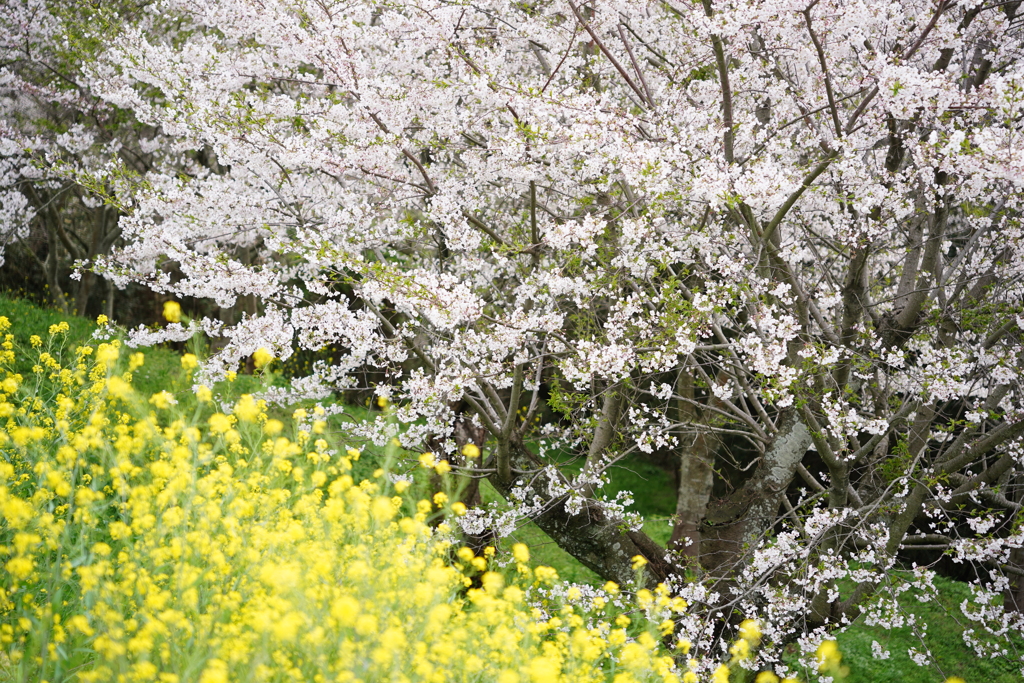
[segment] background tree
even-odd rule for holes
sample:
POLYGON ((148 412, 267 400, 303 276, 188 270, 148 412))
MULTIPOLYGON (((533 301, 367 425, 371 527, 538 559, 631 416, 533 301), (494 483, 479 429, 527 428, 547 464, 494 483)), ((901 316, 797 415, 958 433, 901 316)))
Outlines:
MULTIPOLYGON (((0 7, 0 123, 4 145, 0 151, 0 250, 0 285, 24 290, 26 294, 50 300, 65 313, 113 315, 115 286, 90 268, 118 242, 121 232, 118 219, 123 209, 112 197, 128 194, 141 175, 160 167, 166 173, 210 172, 202 150, 180 150, 155 127, 139 123, 130 112, 99 99, 83 69, 103 49, 105 36, 139 20, 151 3, 144 0, 107 0, 87 3, 32 0, 17 0, 0 7)), ((117 307, 118 319, 127 322, 152 320, 152 296, 135 286, 117 307), (137 306, 140 297, 150 306, 137 306)))
MULTIPOLYGON (((188 176, 153 171, 120 198, 125 246, 100 268, 112 277, 227 306, 245 295, 264 307, 230 326, 202 323, 226 345, 205 366, 214 378, 263 346, 278 356, 335 343, 346 352, 297 386, 306 396, 356 386, 368 366, 386 380, 373 390, 396 403, 405 446, 447 458, 459 476, 486 477, 516 508, 513 516, 477 508, 463 517, 466 534, 509 533, 518 515, 532 518, 561 546, 605 578, 626 582, 634 555, 646 557, 651 580, 669 580, 692 604, 683 628, 697 648, 715 648, 722 615, 762 615, 766 642, 814 644, 830 627, 868 610, 881 624, 892 618, 882 594, 898 589, 888 571, 910 547, 936 547, 977 567, 976 600, 968 616, 995 634, 1021 631, 1021 590, 1021 273, 1022 85, 1017 3, 969 4, 946 1, 654 2, 356 2, 161 2, 157 13, 105 39, 106 52, 89 69, 90 86, 106 101, 174 139, 175 150, 204 150, 222 172, 188 176), (679 464, 678 509, 670 548, 654 543, 618 501, 602 498, 607 469, 629 453, 674 452, 679 464), (457 426, 476 425, 488 434, 483 462, 461 457, 457 426), (567 474, 556 447, 585 459, 580 474, 567 474), (533 419, 547 403, 561 416, 538 429, 533 419), (167 259, 182 273, 177 281, 153 267, 167 259), (990 608, 1002 592, 1007 610, 990 608)), ((363 429, 383 442, 395 435, 384 419, 363 429)), ((778 662, 781 650, 765 646, 757 657, 778 662)), ((913 580, 927 588, 930 572, 921 569, 913 580)))

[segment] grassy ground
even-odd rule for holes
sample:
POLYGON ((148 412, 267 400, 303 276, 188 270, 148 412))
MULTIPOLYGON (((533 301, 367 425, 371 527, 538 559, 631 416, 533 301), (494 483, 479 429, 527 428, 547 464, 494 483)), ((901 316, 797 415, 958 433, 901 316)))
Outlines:
MULTIPOLYGON (((95 321, 81 317, 65 315, 58 310, 36 306, 24 299, 14 298, 0 292, 0 315, 5 316, 11 321, 15 344, 24 348, 29 348, 31 335, 37 335, 46 343, 50 342, 49 327, 67 321, 69 332, 54 338, 53 343, 71 350, 78 346, 90 343, 95 344, 92 334, 98 327, 95 321)), ((142 349, 145 354, 145 364, 134 373, 136 387, 142 392, 151 394, 166 388, 169 382, 177 380, 181 374, 180 355, 169 348, 142 349)), ((31 374, 31 365, 15 366, 15 371, 27 376, 31 374)))
MULTIPOLYGON (((924 650, 918 633, 910 627, 889 630, 856 622, 837 638, 850 675, 843 683, 939 683, 951 676, 959 676, 969 683, 1020 683, 1023 679, 1018 663, 1024 642, 1017 642, 1017 650, 1008 657, 979 658, 963 641, 964 628, 970 626, 960 609, 960 604, 971 596, 967 584, 936 576, 935 583, 939 590, 938 600, 922 601, 910 590, 901 597, 901 608, 909 615, 914 615, 919 623, 927 624, 927 642, 935 663, 922 667, 915 664, 908 653, 911 648, 924 650), (873 657, 873 641, 891 653, 889 659, 879 660, 873 657)), ((658 542, 664 544, 670 536, 668 518, 674 511, 674 492, 660 469, 643 461, 627 461, 612 472, 610 485, 604 491, 611 497, 621 489, 636 492, 634 508, 646 518, 645 531, 658 542)), ((537 561, 555 567, 563 578, 571 581, 600 585, 604 581, 561 549, 535 524, 527 523, 517 532, 515 540, 529 544, 537 561)), ((497 501, 498 494, 489 488, 486 498, 497 501)))
MULTIPOLYGON (((936 664, 920 668, 911 661, 907 650, 922 647, 919 638, 910 628, 887 630, 856 623, 837 639, 851 673, 844 683, 935 683, 955 674, 970 683, 1018 683, 1023 679, 1019 668, 1010 661, 1019 659, 1019 651, 1002 658, 978 658, 964 643, 962 636, 966 621, 958 607, 970 594, 967 585, 938 577, 939 600, 922 602, 910 591, 901 598, 901 608, 928 626, 928 642, 936 664), (873 641, 892 654, 886 661, 872 658, 873 641)), ((657 541, 665 544, 671 531, 668 521, 674 511, 675 494, 665 472, 651 464, 634 458, 613 469, 610 483, 602 492, 611 498, 624 489, 635 493, 634 509, 646 518, 645 531, 657 541)), ((28 347, 33 333, 47 340, 49 326, 67 321, 70 329, 60 342, 69 349, 90 341, 97 324, 93 321, 66 315, 0 293, 0 314, 12 320, 16 343, 28 347)), ((555 567, 563 579, 578 583, 603 584, 599 577, 561 549, 533 523, 524 523, 506 543, 522 542, 530 546, 534 562, 555 567)), ((182 380, 180 354, 169 348, 145 349, 146 362, 135 374, 139 390, 153 393, 182 380)), ((214 389, 226 403, 241 394, 258 390, 261 381, 284 382, 284 377, 271 373, 263 378, 241 376, 233 383, 222 383, 214 389)), ((353 442, 365 450, 353 473, 358 477, 367 477, 390 457, 389 449, 353 442)), ((332 418, 332 428, 344 432, 344 423, 372 419, 381 413, 361 406, 346 406, 345 415, 332 418)), ((485 502, 502 502, 494 489, 484 481, 481 490, 485 502)), ((29 374, 31 367, 17 370, 29 374)))
POLYGON ((909 627, 891 630, 857 624, 837 638, 845 661, 851 668, 850 683, 932 683, 950 676, 959 676, 969 683, 1019 683, 1023 678, 1018 664, 1024 642, 1016 642, 1016 652, 1011 652, 1009 657, 980 658, 964 643, 963 632, 970 624, 960 610, 961 603, 971 597, 967 584, 936 576, 935 584, 938 589, 938 599, 924 602, 909 592, 899 603, 906 613, 914 615, 919 623, 927 625, 927 641, 934 659, 934 666, 917 667, 907 653, 910 648, 924 649, 917 634, 909 627), (891 658, 884 660, 873 659, 872 641, 877 641, 882 648, 891 652, 891 658))
MULTIPOLYGON (((629 459, 611 470, 611 482, 600 491, 611 500, 621 491, 632 491, 636 500, 630 509, 640 513, 646 521, 644 531, 654 540, 664 545, 670 539, 671 529, 668 520, 675 511, 675 495, 662 470, 651 464, 638 459, 629 459)), ((538 562, 556 568, 563 579, 574 582, 602 585, 604 580, 556 545, 536 524, 529 522, 522 525, 513 536, 508 539, 508 543, 522 542, 530 546, 533 558, 538 562)), ((501 502, 500 495, 485 481, 480 489, 485 503, 501 502)), ((577 462, 566 466, 568 472, 581 464, 577 462)))

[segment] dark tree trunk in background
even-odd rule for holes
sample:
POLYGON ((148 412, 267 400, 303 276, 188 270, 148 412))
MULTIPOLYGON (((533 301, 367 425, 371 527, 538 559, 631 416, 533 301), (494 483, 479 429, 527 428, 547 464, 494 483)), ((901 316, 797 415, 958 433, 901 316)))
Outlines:
MULTIPOLYGON (((597 503, 588 499, 580 513, 573 515, 566 509, 564 497, 549 502, 546 510, 532 520, 560 547, 603 578, 626 586, 636 578, 631 559, 638 555, 643 556, 648 562, 645 570, 648 583, 652 585, 664 580, 670 573, 683 573, 669 562, 662 548, 642 532, 630 531, 621 520, 611 519, 597 503)), ((489 480, 504 497, 514 503, 511 490, 517 486, 527 488, 530 500, 535 495, 548 500, 548 470, 542 469, 542 462, 520 443, 510 443, 511 468, 515 476, 509 481, 501 481, 497 475, 492 475, 489 480)))

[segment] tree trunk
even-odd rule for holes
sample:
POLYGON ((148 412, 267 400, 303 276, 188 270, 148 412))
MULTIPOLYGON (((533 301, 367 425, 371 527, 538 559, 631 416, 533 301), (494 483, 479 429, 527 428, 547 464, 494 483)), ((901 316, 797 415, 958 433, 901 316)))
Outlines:
MULTIPOLYGON (((1012 611, 1024 613, 1024 547, 1018 547, 1011 550, 1008 557, 1007 566, 1010 582, 1004 593, 1004 608, 1007 612, 1012 611)), ((1017 528, 1020 521, 1019 515, 1024 514, 1021 508, 1017 508, 1011 515, 1007 521, 1007 525, 1012 529, 1017 528)), ((1013 502, 1019 504, 1024 503, 1024 491, 1018 486, 1011 486, 1018 491, 1013 502)), ((1024 483, 1024 476, 1017 475, 1017 483, 1024 483)), ((1015 484, 1012 477, 1005 483, 1011 485, 1015 484)))
POLYGON ((713 487, 713 472, 708 454, 708 442, 713 437, 703 434, 698 434, 693 445, 681 458, 677 495, 676 520, 670 542, 669 548, 695 562, 699 561, 701 540, 700 525, 705 516, 713 487))
POLYGON ((678 470, 676 516, 668 548, 684 557, 688 565, 693 566, 699 563, 701 538, 700 527, 705 516, 713 487, 713 471, 714 451, 719 445, 719 440, 715 434, 706 429, 699 412, 692 402, 694 398, 693 374, 683 371, 680 375, 677 386, 681 396, 688 400, 677 401, 677 417, 681 423, 688 422, 698 430, 689 449, 682 453, 678 470))
MULTIPOLYGON (((563 497, 551 501, 547 491, 552 469, 544 469, 542 463, 519 442, 509 444, 513 476, 510 481, 502 482, 496 474, 489 479, 497 490, 509 501, 515 503, 512 493, 514 487, 526 487, 528 500, 536 496, 549 501, 547 509, 533 520, 556 544, 603 578, 626 586, 636 578, 631 559, 639 554, 647 560, 646 575, 647 583, 652 585, 665 580, 670 573, 682 573, 667 560, 664 550, 642 532, 630 531, 622 520, 610 518, 597 502, 588 499, 579 514, 569 514, 563 497)), ((561 484, 566 481, 556 472, 561 484)))
POLYGON ((106 299, 104 303, 104 313, 109 319, 113 319, 114 303, 115 293, 116 289, 113 280, 107 278, 106 283, 106 299))
POLYGON ((777 431, 773 441, 766 451, 753 476, 728 498, 713 502, 708 509, 700 552, 702 566, 714 575, 725 576, 733 575, 735 566, 741 561, 745 548, 752 549, 764 534, 778 520, 778 511, 787 488, 794 477, 798 466, 813 441, 808 430, 798 418, 796 410, 791 408, 781 413, 777 421, 777 431))
POLYGON ((1010 573, 1009 577, 1010 581, 1009 585, 1004 592, 1004 609, 1008 612, 1024 612, 1024 548, 1015 548, 1010 553, 1008 564, 1010 568, 1023 573, 1010 573))
POLYGON ((43 264, 43 270, 54 301, 64 315, 69 315, 68 304, 59 280, 60 276, 59 259, 59 246, 56 232, 47 221, 46 226, 48 242, 48 249, 46 258, 43 264))

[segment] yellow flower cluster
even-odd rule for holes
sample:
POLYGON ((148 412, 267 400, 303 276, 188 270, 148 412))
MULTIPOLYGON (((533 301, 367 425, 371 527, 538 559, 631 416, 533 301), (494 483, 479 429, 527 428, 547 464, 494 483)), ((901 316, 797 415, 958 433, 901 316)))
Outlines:
POLYGON ((261 347, 253 354, 254 364, 257 369, 260 369, 266 366, 275 360, 274 356, 268 349, 261 347))
POLYGON ((816 651, 816 655, 819 671, 834 678, 841 679, 849 676, 849 668, 841 664, 842 655, 835 640, 823 640, 816 651))
MULTIPOLYGON (((444 525, 432 528, 427 519, 447 498, 413 501, 383 476, 356 483, 350 473, 359 450, 336 450, 324 439, 267 415, 264 403, 244 395, 229 409, 219 413, 211 397, 163 391, 146 398, 132 388, 130 367, 143 363, 141 358, 124 359, 118 342, 77 349, 66 363, 57 351, 36 351, 41 371, 28 380, 0 369, 0 643, 18 680, 224 683, 228 681, 498 681, 502 683, 576 681, 681 681, 680 674, 660 642, 672 632, 672 622, 660 629, 641 618, 630 619, 603 604, 585 609, 570 599, 530 604, 530 591, 558 580, 554 569, 530 566, 527 548, 513 547, 510 572, 498 569, 493 547, 478 555, 468 548, 453 549, 444 525)), ((0 353, 0 367, 10 367, 15 347, 8 335, 0 353)), ((667 596, 661 591, 640 593, 652 605, 667 596)), ((0 333, 10 325, 0 317, 0 333)))
POLYGON ((168 301, 163 304, 163 316, 168 322, 175 323, 180 322, 182 315, 181 307, 179 303, 174 301, 168 301))

